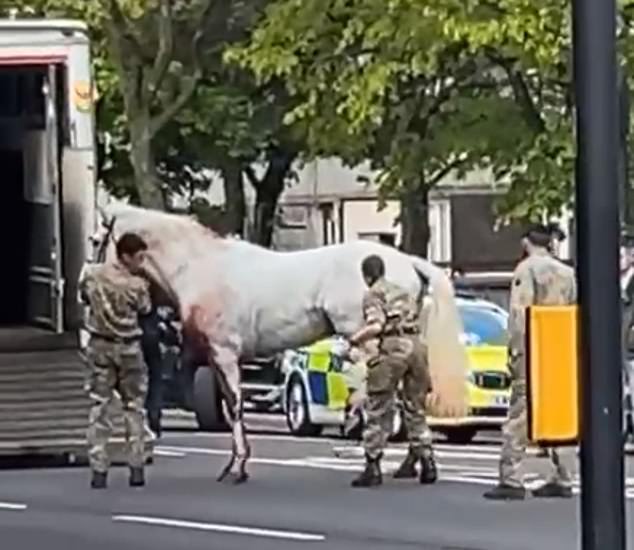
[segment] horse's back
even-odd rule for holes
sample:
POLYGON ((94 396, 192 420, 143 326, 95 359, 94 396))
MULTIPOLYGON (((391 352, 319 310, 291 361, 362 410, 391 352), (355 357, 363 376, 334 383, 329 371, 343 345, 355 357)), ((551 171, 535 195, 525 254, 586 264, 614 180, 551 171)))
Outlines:
POLYGON ((413 291, 417 290, 420 284, 420 280, 417 275, 410 256, 393 247, 372 241, 357 240, 349 242, 333 245, 333 253, 341 258, 341 263, 346 265, 348 269, 353 269, 361 278, 361 264, 365 258, 371 255, 377 255, 384 261, 386 270, 386 278, 391 281, 413 291))

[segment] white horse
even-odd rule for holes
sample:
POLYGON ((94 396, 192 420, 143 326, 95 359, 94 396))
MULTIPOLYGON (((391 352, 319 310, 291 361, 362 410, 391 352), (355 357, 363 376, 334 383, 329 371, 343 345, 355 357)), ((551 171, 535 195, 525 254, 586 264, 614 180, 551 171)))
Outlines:
POLYGON ((222 480, 230 473, 236 460, 239 466, 235 481, 240 483, 248 478, 244 468, 251 453, 244 428, 239 365, 242 360, 303 346, 333 334, 349 336, 362 326, 362 298, 366 288, 361 272, 362 259, 376 253, 385 261, 387 278, 419 296, 428 285, 433 306, 425 311, 422 336, 426 342, 433 386, 428 412, 443 416, 463 416, 466 412, 466 384, 467 362, 466 351, 460 340, 462 328, 450 280, 440 268, 425 260, 405 254, 393 248, 368 241, 357 241, 294 252, 276 252, 239 240, 222 238, 189 217, 139 208, 114 201, 102 211, 102 227, 93 239, 108 261, 114 257, 114 241, 125 232, 135 232, 144 238, 149 247, 146 266, 148 273, 172 299, 180 312, 185 336, 203 352, 216 371, 225 400, 225 413, 234 433, 232 458, 217 479, 222 480))

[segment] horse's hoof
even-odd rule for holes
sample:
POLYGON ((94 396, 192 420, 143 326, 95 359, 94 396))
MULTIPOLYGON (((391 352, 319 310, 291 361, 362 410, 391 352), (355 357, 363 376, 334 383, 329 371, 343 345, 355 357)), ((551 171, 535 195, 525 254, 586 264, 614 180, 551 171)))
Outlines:
POLYGON ((230 473, 229 471, 223 471, 216 479, 217 483, 218 481, 219 483, 224 481, 230 473))
POLYGON ((249 478, 249 473, 248 475, 245 471, 244 473, 238 474, 234 477, 233 481, 234 485, 238 485, 247 482, 249 478))

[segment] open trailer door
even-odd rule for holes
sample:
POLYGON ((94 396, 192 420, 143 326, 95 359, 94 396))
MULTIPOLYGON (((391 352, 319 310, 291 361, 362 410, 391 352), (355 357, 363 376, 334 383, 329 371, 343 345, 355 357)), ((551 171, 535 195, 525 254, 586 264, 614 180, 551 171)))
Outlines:
POLYGON ((29 290, 28 295, 28 317, 30 322, 51 328, 59 333, 63 332, 64 326, 63 320, 64 284, 62 269, 61 219, 58 133, 57 93, 57 65, 50 64, 44 76, 41 92, 43 96, 44 128, 27 133, 25 151, 25 200, 32 204, 32 217, 30 225, 31 254, 29 258, 28 273, 29 290))

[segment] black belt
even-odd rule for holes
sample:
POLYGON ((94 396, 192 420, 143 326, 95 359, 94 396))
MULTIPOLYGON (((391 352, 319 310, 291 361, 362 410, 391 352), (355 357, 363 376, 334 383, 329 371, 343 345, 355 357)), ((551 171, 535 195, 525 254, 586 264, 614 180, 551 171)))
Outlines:
POLYGON ((383 334, 383 337, 391 337, 411 335, 416 335, 420 334, 420 330, 417 328, 412 328, 408 329, 404 329, 392 331, 387 332, 383 334))
POLYGON ((109 336, 95 333, 91 333, 91 338, 94 338, 106 341, 106 342, 120 344, 131 344, 136 342, 140 342, 142 336, 138 335, 139 336, 123 337, 109 336))

